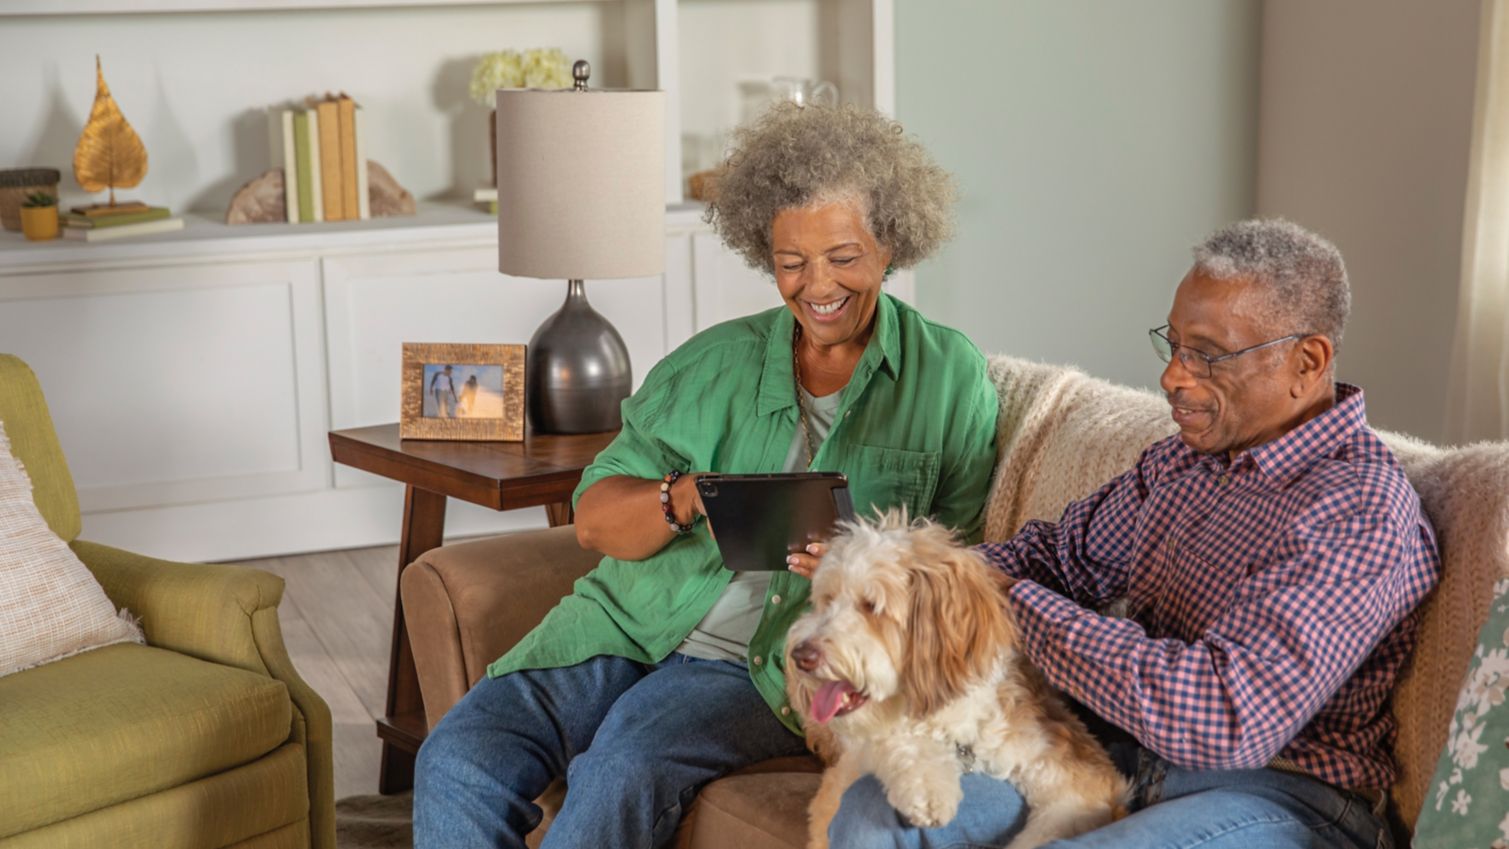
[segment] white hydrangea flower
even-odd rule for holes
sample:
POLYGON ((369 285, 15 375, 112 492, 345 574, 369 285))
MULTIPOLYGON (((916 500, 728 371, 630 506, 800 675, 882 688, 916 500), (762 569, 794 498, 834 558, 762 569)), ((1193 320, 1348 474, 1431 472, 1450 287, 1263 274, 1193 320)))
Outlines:
POLYGON ((480 105, 489 106, 493 105, 494 92, 500 88, 566 88, 572 85, 569 60, 560 48, 534 48, 522 52, 509 49, 483 55, 474 68, 469 88, 470 96, 480 105))
POLYGON ((524 72, 524 86, 532 88, 542 88, 549 89, 570 87, 573 83, 568 60, 564 52, 558 48, 538 48, 525 51, 523 64, 524 72))
POLYGON ((478 103, 485 106, 491 105, 495 90, 499 88, 519 87, 523 82, 523 57, 516 51, 510 49, 484 55, 474 68, 469 90, 471 97, 478 103))
POLYGON ((1452 804, 1452 813, 1465 816, 1468 814, 1472 798, 1465 790, 1459 790, 1452 804))

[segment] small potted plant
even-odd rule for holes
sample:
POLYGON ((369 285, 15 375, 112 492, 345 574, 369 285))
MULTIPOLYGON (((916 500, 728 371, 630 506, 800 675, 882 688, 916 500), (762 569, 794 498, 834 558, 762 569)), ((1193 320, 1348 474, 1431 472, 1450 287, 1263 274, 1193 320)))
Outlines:
POLYGON ((27 239, 39 241, 54 239, 58 236, 59 226, 57 199, 54 195, 43 192, 32 192, 25 197, 20 212, 23 233, 27 239))

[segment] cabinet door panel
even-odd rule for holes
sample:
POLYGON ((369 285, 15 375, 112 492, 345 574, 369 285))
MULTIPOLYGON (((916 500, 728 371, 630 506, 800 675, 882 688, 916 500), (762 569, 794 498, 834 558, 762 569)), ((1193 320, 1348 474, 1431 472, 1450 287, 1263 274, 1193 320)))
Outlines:
MULTIPOLYGON (((508 277, 497 272, 496 248, 487 246, 324 259, 332 425, 337 429, 393 422, 398 418, 401 397, 400 368, 403 342, 527 343, 540 323, 564 302, 565 282, 508 277)), ((618 330, 629 349, 636 388, 649 368, 666 353, 667 338, 662 277, 586 282, 589 300, 618 330)), ((375 481, 371 476, 337 466, 337 485, 375 481)))
POLYGON ((770 275, 748 267, 739 256, 724 246, 718 236, 708 231, 692 234, 695 299, 696 330, 700 331, 722 322, 782 305, 782 299, 770 275))
POLYGON ((177 504, 317 489, 326 485, 330 464, 322 436, 325 429, 316 270, 312 261, 61 271, 0 278, 0 334, 5 349, 25 359, 39 376, 85 512, 177 504))

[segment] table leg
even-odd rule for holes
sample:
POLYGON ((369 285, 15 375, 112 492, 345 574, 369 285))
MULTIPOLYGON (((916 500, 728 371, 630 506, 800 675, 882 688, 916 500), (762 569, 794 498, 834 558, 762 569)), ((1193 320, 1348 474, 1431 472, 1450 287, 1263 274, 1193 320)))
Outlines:
POLYGON ((571 501, 565 501, 545 505, 549 527, 558 527, 564 525, 572 524, 574 520, 574 512, 571 501))
MULTIPOLYGON (((412 787, 415 754, 427 728, 417 674, 407 633, 399 584, 395 583, 394 615, 385 720, 378 722, 379 736, 383 738, 379 782, 379 793, 388 794, 401 792, 412 787)), ((443 537, 446 497, 411 485, 406 487, 404 513, 398 561, 397 577, 401 579, 403 570, 423 553, 440 545, 443 537)))

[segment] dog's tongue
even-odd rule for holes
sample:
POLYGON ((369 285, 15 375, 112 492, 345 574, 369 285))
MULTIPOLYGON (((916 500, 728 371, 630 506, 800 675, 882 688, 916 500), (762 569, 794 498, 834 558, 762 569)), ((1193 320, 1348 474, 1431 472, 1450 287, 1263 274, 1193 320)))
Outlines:
POLYGON ((820 724, 825 724, 836 715, 843 703, 845 696, 855 692, 854 688, 846 682, 840 681, 831 681, 823 684, 814 695, 811 706, 812 718, 820 724))

